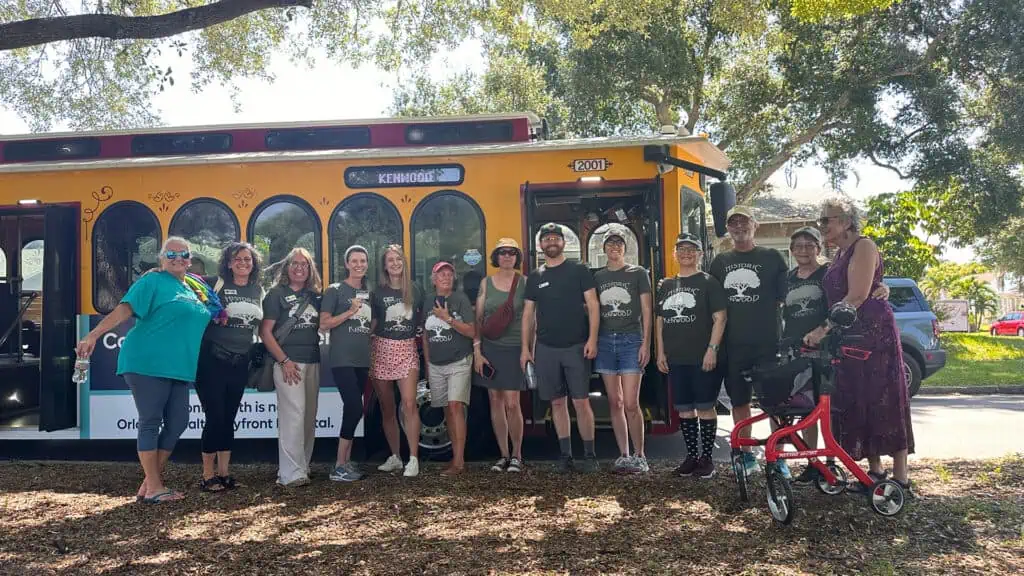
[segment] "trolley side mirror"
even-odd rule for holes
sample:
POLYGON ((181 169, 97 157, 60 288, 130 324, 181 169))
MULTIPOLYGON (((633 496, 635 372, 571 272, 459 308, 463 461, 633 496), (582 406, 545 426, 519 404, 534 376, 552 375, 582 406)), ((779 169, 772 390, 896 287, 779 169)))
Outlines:
POLYGON ((726 226, 728 211, 736 205, 736 191, 732 184, 725 182, 717 182, 710 185, 709 192, 715 231, 717 237, 724 237, 727 232, 726 226))

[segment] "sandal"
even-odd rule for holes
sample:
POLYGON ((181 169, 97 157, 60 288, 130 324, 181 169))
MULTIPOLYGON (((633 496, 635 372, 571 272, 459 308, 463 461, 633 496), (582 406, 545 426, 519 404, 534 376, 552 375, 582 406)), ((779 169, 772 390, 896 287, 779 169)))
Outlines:
POLYGON ((226 490, 227 488, 219 476, 214 476, 208 479, 201 479, 199 484, 201 492, 221 492, 226 490))
POLYGON ((185 496, 170 489, 168 489, 151 497, 145 497, 142 501, 148 504, 158 504, 166 502, 182 500, 185 496))
POLYGON ((231 475, 225 476, 219 476, 219 475, 215 477, 218 478, 221 485, 227 490, 233 490, 239 487, 239 485, 236 481, 231 475))

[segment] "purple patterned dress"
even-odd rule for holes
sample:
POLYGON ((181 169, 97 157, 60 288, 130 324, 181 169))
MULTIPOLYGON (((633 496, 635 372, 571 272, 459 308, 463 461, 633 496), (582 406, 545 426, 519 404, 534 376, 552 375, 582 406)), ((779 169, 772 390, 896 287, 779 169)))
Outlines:
MULTIPOLYGON (((836 369, 836 390, 833 396, 833 420, 837 440, 855 461, 872 456, 891 455, 906 448, 910 454, 914 452, 914 443, 899 334, 890 304, 886 301, 870 298, 859 307, 857 321, 848 333, 864 335, 865 339, 850 345, 872 351, 868 360, 844 358, 836 369)), ((846 297, 848 290, 848 267, 858 238, 850 248, 840 253, 829 267, 823 280, 823 284, 830 306, 846 297)), ((883 266, 880 258, 874 272, 871 290, 872 293, 882 284, 883 266)))

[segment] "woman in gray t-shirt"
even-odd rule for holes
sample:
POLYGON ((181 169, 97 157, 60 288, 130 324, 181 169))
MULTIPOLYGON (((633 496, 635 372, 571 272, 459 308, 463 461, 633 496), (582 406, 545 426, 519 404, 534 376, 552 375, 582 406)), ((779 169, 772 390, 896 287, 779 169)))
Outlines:
POLYGON ((227 321, 223 324, 210 323, 205 333, 200 352, 195 388, 204 412, 205 419, 202 440, 203 473, 200 487, 202 491, 218 491, 235 488, 237 483, 228 471, 234 436, 234 422, 247 384, 248 374, 248 355, 263 317, 261 277, 261 256, 251 244, 235 242, 229 245, 222 251, 218 275, 204 278, 217 294, 227 314, 227 321))
POLYGON ((320 310, 320 331, 331 333, 328 360, 332 375, 342 400, 342 419, 335 468, 329 478, 335 481, 357 481, 364 476, 350 459, 355 430, 363 414, 363 391, 367 382, 370 363, 370 334, 372 318, 372 309, 366 277, 368 266, 368 252, 363 246, 353 245, 346 250, 344 257, 346 276, 343 282, 330 285, 325 292, 320 310))

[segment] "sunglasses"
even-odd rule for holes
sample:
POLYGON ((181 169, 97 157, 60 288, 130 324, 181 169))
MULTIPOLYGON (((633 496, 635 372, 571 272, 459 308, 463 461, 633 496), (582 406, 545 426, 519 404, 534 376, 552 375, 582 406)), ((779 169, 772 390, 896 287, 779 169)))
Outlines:
POLYGON ((518 255, 518 251, 514 249, 502 249, 497 251, 498 256, 505 256, 514 257, 518 255))
POLYGON ((821 216, 818 220, 818 224, 823 227, 828 226, 831 220, 839 218, 838 216, 821 216))
POLYGON ((169 260, 175 260, 179 258, 184 259, 182 260, 190 259, 191 255, 189 250, 179 251, 167 250, 165 253, 165 258, 169 260))

